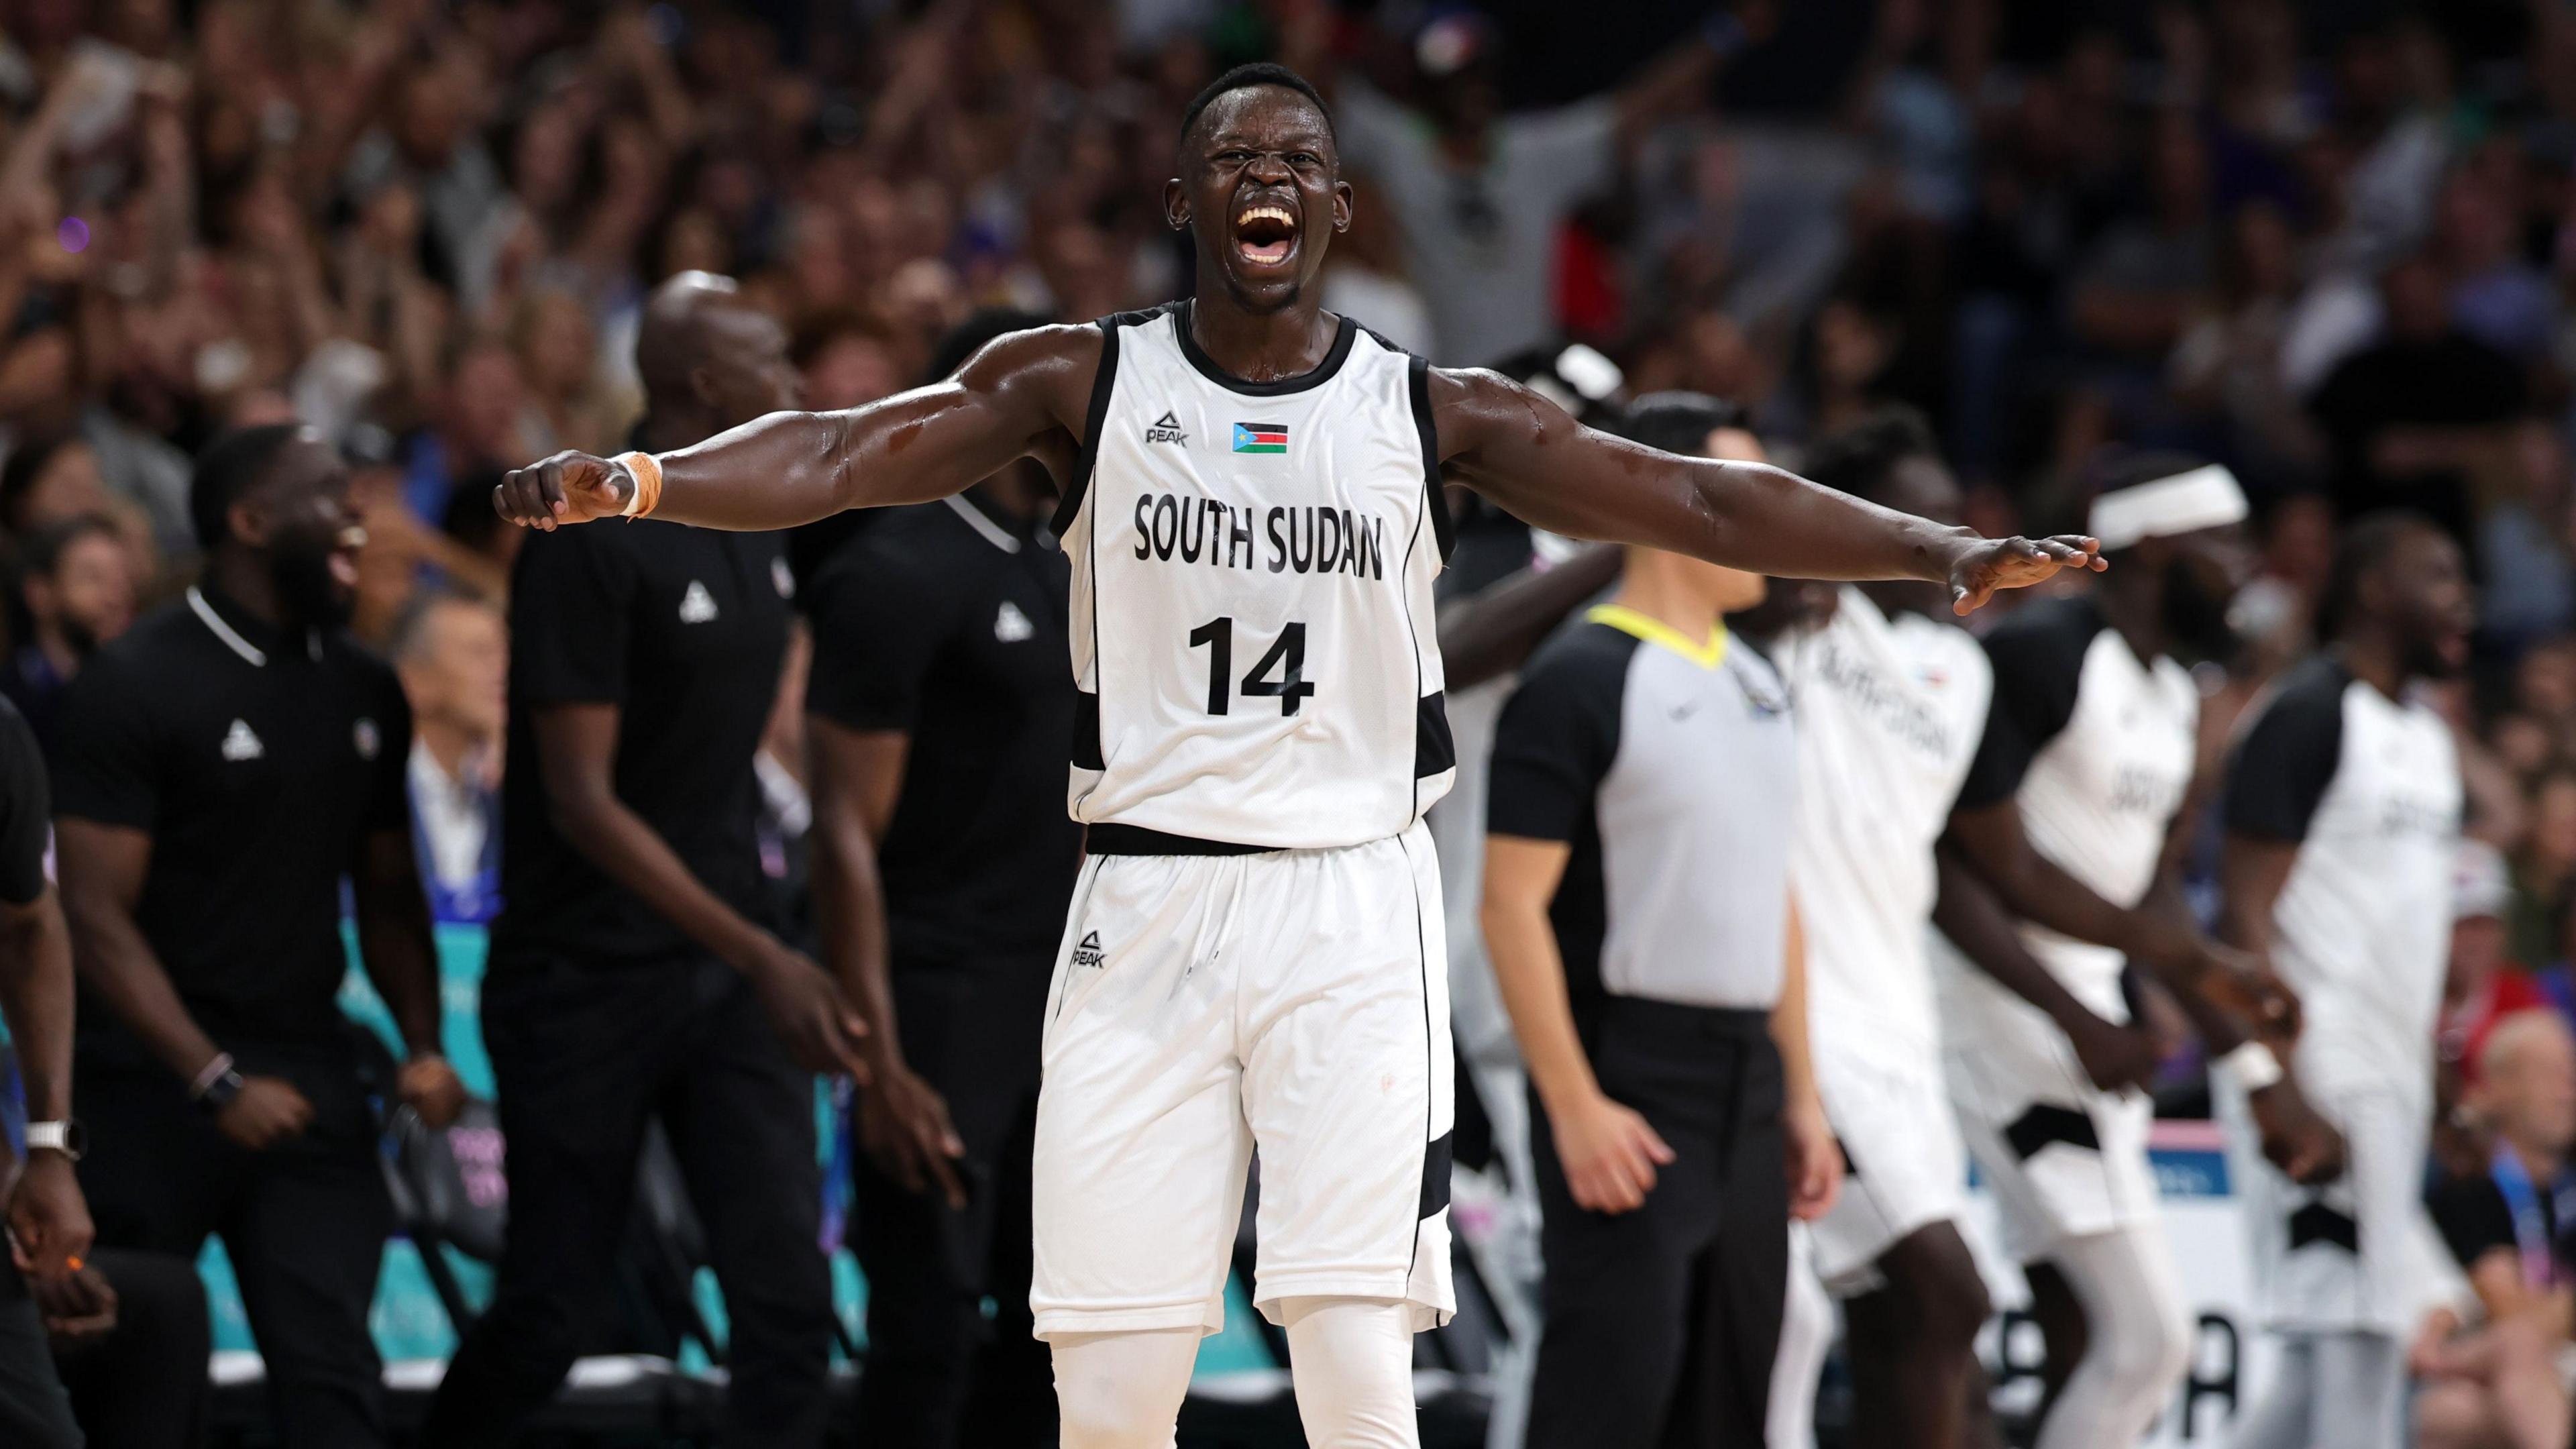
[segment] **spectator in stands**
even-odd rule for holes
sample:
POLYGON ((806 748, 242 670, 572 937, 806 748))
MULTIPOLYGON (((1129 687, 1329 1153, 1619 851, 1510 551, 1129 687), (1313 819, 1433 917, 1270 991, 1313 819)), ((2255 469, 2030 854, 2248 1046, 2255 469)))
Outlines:
POLYGON ((428 591, 415 598, 394 634, 392 657, 414 716, 414 738, 407 769, 419 865, 435 921, 479 924, 489 920, 499 906, 500 785, 509 657, 506 625, 499 610, 484 601, 452 592, 428 591))
POLYGON ((348 508, 346 464, 310 431, 274 425, 221 435, 198 461, 192 503, 208 561, 203 582, 96 654, 65 695, 55 772, 61 869, 81 979, 99 1010, 85 1018, 78 1056, 82 1101, 95 1141, 80 1170, 105 1242, 194 1257, 210 1233, 223 1238, 265 1359, 279 1438, 288 1449, 358 1449, 387 1443, 368 1312, 390 1220, 371 1094, 400 1098, 435 1127, 453 1118, 463 1090, 441 1053, 436 964, 413 851, 404 780, 411 719, 392 671, 341 633, 360 533, 348 508), (336 997, 349 968, 339 926, 342 880, 352 884, 361 957, 410 1054, 393 1082, 372 1081, 336 997))
POLYGON ((2490 844, 2472 839, 2461 842, 2454 876, 2451 945, 2440 1023, 2440 1063, 2459 1072, 2464 1088, 2475 1088, 2486 1043, 2499 1022, 2513 1013, 2549 1005, 2541 986, 2509 956, 2506 917, 2513 900, 2512 882, 2502 855, 2490 844))
POLYGON ((96 649, 120 636, 134 619, 135 585, 128 552, 112 524, 97 515, 82 515, 35 532, 21 554, 18 592, 19 620, 12 633, 21 642, 0 676, 0 692, 14 702, 49 750, 60 693, 96 649))
POLYGON ((2470 1101, 2493 1136, 2493 1153, 2485 1170, 2450 1177, 2429 1194, 2430 1213, 2485 1311, 2485 1325, 2458 1335, 2456 1315, 2436 1324, 2414 1349, 2415 1370, 2430 1381, 2419 1389, 2416 1412, 2421 1449, 2564 1449, 2569 1442, 2570 1400, 2554 1363, 2569 1341, 2576 1268, 2576 1107, 2576 1034, 2552 1011, 2527 1011, 2508 1018, 2489 1036, 2480 1059, 2482 1083, 2470 1101))

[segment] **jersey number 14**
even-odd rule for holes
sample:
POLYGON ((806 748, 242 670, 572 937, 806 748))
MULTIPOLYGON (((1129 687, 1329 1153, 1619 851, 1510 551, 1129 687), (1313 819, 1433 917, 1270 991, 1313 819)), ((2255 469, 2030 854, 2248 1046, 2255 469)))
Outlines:
MULTIPOLYGON (((1248 698, 1279 698, 1283 717, 1297 715, 1302 699, 1316 692, 1316 686, 1303 678, 1306 626, 1303 622, 1286 622, 1277 640, 1241 680, 1238 692, 1248 698)), ((1218 617, 1192 631, 1188 636, 1191 649, 1210 648, 1207 712, 1213 715, 1228 715, 1232 680, 1233 624, 1231 617, 1218 617)))

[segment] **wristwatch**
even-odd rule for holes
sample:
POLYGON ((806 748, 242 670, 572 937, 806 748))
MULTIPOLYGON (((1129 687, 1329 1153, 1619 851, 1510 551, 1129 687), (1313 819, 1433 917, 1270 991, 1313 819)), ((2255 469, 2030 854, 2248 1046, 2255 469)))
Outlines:
POLYGON ((190 1095, 206 1112, 217 1113, 229 1106, 243 1090, 245 1083, 230 1054, 218 1052, 190 1085, 190 1095))
POLYGON ((59 1120, 30 1122, 25 1127, 25 1144, 29 1153, 42 1150, 58 1151, 72 1162, 78 1162, 86 1152, 86 1130, 74 1119, 59 1120))

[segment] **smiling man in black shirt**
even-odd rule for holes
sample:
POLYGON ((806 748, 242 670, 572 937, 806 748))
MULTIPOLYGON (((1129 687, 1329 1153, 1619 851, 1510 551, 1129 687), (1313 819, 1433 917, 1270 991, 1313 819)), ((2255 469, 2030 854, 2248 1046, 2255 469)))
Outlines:
MULTIPOLYGON (((731 1323, 731 1379, 722 1445, 801 1449, 821 1444, 831 1326, 828 1269, 818 1244, 820 1209, 811 1070, 863 1070, 854 1041, 866 1030, 822 968, 776 936, 754 828, 760 800, 753 761, 777 692, 793 587, 777 535, 712 532, 651 521, 531 537, 512 578, 509 769, 504 780, 503 911, 495 922, 482 1006, 510 1172, 511 1211, 497 1297, 452 1361, 423 1433, 425 1444, 464 1449, 496 1444, 549 1397, 605 1317, 646 1130, 657 1117, 669 1134, 704 1226, 731 1323)), ((777 323, 736 300, 731 282, 691 272, 664 284, 648 306, 638 350, 651 400, 641 445, 674 449, 793 402, 795 379, 777 323)))
POLYGON ((266 1364, 281 1442, 293 1449, 357 1449, 384 1442, 379 1368, 366 1320, 391 1214, 377 1157, 378 1129, 354 1034, 335 1001, 348 967, 340 930, 342 880, 351 884, 362 958, 410 1049, 396 1091, 435 1126, 452 1117, 463 1091, 439 1052, 436 968, 425 901, 415 872, 404 775, 411 721, 394 673, 343 633, 360 542, 344 461, 311 431, 283 425, 239 430, 217 439, 198 462, 191 503, 208 558, 203 583, 99 653, 66 694, 54 770, 60 867, 81 980, 100 1010, 84 1013, 76 1071, 96 1145, 80 1168, 104 1242, 193 1256, 209 1233, 222 1235, 266 1364))
MULTIPOLYGON (((1064 753, 1076 727, 1077 690, 1062 647, 1071 568, 1042 523, 1055 498, 1045 471, 1025 461, 951 499, 893 511, 819 573, 814 591, 816 652, 807 700, 814 760, 815 892, 830 958, 869 1018, 871 1083, 860 1095, 857 1250, 870 1285, 868 1370, 860 1386, 861 1439, 888 1449, 1026 1449, 1055 1444, 1057 1424, 1048 1351, 1030 1332, 1031 1167, 1045 995, 1081 856, 1082 830, 1064 810, 1064 753), (880 881, 880 871, 885 932, 874 929, 880 881)), ((996 316, 967 326, 944 350, 961 362, 976 343, 1031 320, 996 316)))

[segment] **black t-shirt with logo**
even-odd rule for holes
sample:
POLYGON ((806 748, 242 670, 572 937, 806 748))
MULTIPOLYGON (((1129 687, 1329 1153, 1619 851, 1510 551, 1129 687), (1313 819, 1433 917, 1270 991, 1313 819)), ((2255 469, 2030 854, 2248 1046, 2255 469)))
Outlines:
POLYGON ((692 946, 660 913, 613 882, 558 833, 549 807, 531 721, 550 704, 614 704, 621 710, 612 781, 617 797, 659 834, 698 880, 734 909, 766 925, 773 919, 756 833, 760 799, 754 759, 776 697, 794 585, 776 535, 732 533, 649 519, 530 533, 513 568, 508 762, 503 786, 502 910, 492 929, 495 970, 525 956, 570 955, 591 962, 660 957, 692 946))
MULTIPOLYGON (((262 624, 212 589, 192 589, 186 598, 146 618, 90 660, 66 692, 53 770, 58 815, 149 832, 153 848, 135 917, 192 1016, 217 1040, 320 1041, 342 1029, 336 998, 347 968, 340 927, 341 888, 368 834, 409 829, 406 781, 412 719, 393 670, 344 634, 293 634, 262 624)), ((104 1012, 85 1011, 84 1036, 111 1029, 104 1012)))
POLYGON ((893 947, 904 958, 1051 953, 1061 932, 1080 859, 1081 830, 1066 812, 1067 754, 1076 726, 1077 696, 1065 642, 1070 565, 1051 539, 962 497, 892 512, 824 569, 814 588, 815 654, 807 708, 851 730, 903 732, 910 737, 902 791, 879 854, 893 947))

